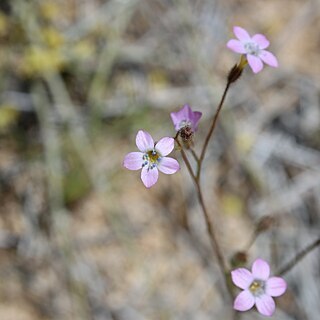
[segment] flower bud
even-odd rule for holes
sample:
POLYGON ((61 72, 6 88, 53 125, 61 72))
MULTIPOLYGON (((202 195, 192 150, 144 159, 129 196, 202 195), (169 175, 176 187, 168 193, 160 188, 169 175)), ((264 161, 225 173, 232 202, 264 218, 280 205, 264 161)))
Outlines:
POLYGON ((239 63, 240 64, 236 64, 230 71, 227 78, 229 83, 233 83, 240 78, 241 75, 244 68, 247 64, 248 63, 246 58, 243 54, 239 63))

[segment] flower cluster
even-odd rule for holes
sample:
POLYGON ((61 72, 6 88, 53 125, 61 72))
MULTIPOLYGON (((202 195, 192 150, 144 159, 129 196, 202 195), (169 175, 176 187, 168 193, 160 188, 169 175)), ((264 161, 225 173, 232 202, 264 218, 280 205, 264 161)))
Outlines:
MULTIPOLYGON (((171 153, 174 148, 174 138, 170 137, 165 137, 155 144, 153 138, 147 131, 139 130, 136 136, 136 144, 140 152, 132 152, 126 155, 122 165, 129 170, 137 170, 141 169, 141 179, 144 185, 148 188, 152 187, 158 180, 158 170, 166 174, 175 174, 180 168, 179 163, 174 159, 166 156, 171 153)), ((171 116, 176 132, 187 132, 183 130, 189 128, 192 135, 197 130, 199 121, 202 114, 201 112, 193 112, 191 108, 186 104, 182 109, 177 112, 172 112, 171 116)))
MULTIPOLYGON (((139 130, 136 136, 136 144, 139 150, 138 152, 131 152, 126 155, 123 162, 124 167, 130 170, 141 170, 141 179, 146 188, 150 188, 157 182, 159 171, 165 174, 175 174, 180 168, 179 163, 174 159, 168 156, 174 149, 175 139, 182 149, 192 147, 194 134, 197 130, 202 113, 198 111, 192 111, 189 105, 185 105, 178 111, 170 114, 176 133, 175 138, 169 137, 163 137, 156 143, 148 132, 139 130), (183 147, 180 142, 183 141, 183 147)), ((261 259, 256 259, 253 264, 251 271, 244 268, 239 268, 232 271, 231 275, 233 283, 243 290, 236 298, 234 302, 234 309, 240 311, 246 311, 250 309, 255 305, 259 313, 266 316, 271 316, 275 310, 275 303, 273 297, 277 297, 281 295, 286 291, 287 285, 284 279, 277 277, 270 277, 270 267, 268 263, 261 259)), ((249 64, 254 73, 260 72, 263 68, 263 62, 273 67, 277 67, 278 63, 277 58, 270 52, 265 49, 269 46, 269 42, 265 36, 261 34, 256 34, 251 37, 245 29, 235 26, 233 30, 237 39, 231 39, 226 46, 235 52, 242 54, 241 59, 239 64, 234 66, 227 79, 228 80, 227 91, 231 83, 235 82, 240 76, 244 67, 249 64)), ((224 95, 220 106, 222 106, 225 95, 224 95)), ((206 141, 210 138, 211 129, 206 141)), ((197 160, 196 155, 192 149, 193 154, 197 160)), ((196 179, 196 183, 200 182, 196 179)))

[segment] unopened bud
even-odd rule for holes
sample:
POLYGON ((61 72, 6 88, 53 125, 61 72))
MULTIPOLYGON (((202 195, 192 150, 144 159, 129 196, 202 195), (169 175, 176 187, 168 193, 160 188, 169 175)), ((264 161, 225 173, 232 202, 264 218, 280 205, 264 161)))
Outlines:
POLYGON ((231 264, 233 268, 236 268, 245 266, 247 263, 248 257, 246 252, 242 251, 238 251, 232 256, 231 260, 231 264))
POLYGON ((271 216, 264 216, 266 217, 262 217, 258 222, 256 226, 256 233, 260 233, 265 231, 271 228, 275 223, 275 218, 271 216))
POLYGON ((241 75, 244 68, 247 64, 248 62, 245 56, 243 54, 239 63, 240 64, 236 64, 230 71, 228 75, 228 81, 229 83, 233 83, 240 78, 241 75))

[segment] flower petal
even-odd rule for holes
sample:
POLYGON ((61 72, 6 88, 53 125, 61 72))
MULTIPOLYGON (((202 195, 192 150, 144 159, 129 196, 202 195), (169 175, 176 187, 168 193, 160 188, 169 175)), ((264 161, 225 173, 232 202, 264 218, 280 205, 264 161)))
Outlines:
POLYGON ((265 260, 261 259, 256 259, 253 264, 252 267, 252 273, 254 278, 266 281, 268 278, 270 274, 270 267, 268 263, 265 260))
POLYGON ((163 157, 159 163, 157 167, 160 171, 166 174, 173 174, 177 172, 180 168, 178 161, 170 157, 163 157))
POLYGON ((148 188, 152 187, 157 181, 158 179, 158 169, 156 168, 150 169, 146 166, 147 167, 143 167, 141 173, 141 179, 145 186, 148 188))
POLYGON ((268 47, 270 43, 269 41, 264 35, 260 34, 255 34, 252 38, 253 41, 257 44, 258 44, 258 45, 260 49, 264 49, 268 47))
POLYGON ((151 135, 147 132, 143 130, 139 130, 136 136, 136 144, 138 148, 141 152, 145 152, 154 148, 154 141, 151 135))
POLYGON ((193 112, 191 113, 193 113, 191 117, 191 121, 193 126, 193 130, 196 131, 198 128, 198 124, 200 119, 202 115, 202 113, 197 111, 193 112))
POLYGON ((264 295, 256 297, 256 301, 255 301, 257 309, 259 312, 261 314, 265 316, 272 316, 275 310, 275 303, 273 299, 273 298, 266 294, 264 294, 264 295))
POLYGON ((259 55, 259 56, 263 62, 264 62, 270 66, 273 67, 278 67, 278 61, 276 57, 270 52, 265 50, 262 50, 259 55))
POLYGON ((189 114, 189 113, 191 110, 190 106, 187 104, 185 104, 180 111, 181 116, 185 119, 188 118, 189 114))
POLYGON ((253 72, 256 73, 260 72, 263 68, 263 64, 259 57, 253 56, 255 55, 248 54, 247 57, 248 62, 253 72))
POLYGON ((234 39, 232 39, 228 41, 227 46, 228 48, 237 53, 243 54, 247 52, 246 51, 242 42, 238 40, 234 39))
POLYGON ((254 296, 247 290, 243 291, 236 297, 233 307, 235 310, 242 311, 246 311, 252 308, 254 304, 255 300, 254 296))
POLYGON ((126 155, 123 162, 123 166, 128 169, 131 170, 138 170, 142 168, 143 158, 143 156, 144 154, 140 152, 131 152, 126 155))
POLYGON ((236 36, 240 41, 245 42, 249 40, 251 40, 251 38, 247 31, 244 29, 238 26, 234 26, 233 29, 233 31, 236 36))
POLYGON ((287 285, 286 281, 282 278, 278 277, 272 277, 268 279, 266 283, 266 293, 271 296, 276 297, 280 296, 286 291, 287 285))
POLYGON ((250 286, 254 279, 252 273, 248 270, 244 268, 238 268, 231 272, 231 275, 233 283, 237 286, 242 289, 246 289, 250 286))
POLYGON ((179 122, 177 112, 171 112, 170 115, 172 121, 174 125, 176 131, 180 130, 179 129, 179 125, 180 121, 179 122))
POLYGON ((178 112, 174 112, 170 113, 171 118, 175 127, 176 132, 177 131, 182 128, 180 126, 180 125, 182 121, 190 120, 189 119, 189 110, 191 110, 191 109, 188 105, 184 105, 178 112))
POLYGON ((170 137, 165 137, 161 139, 160 140, 155 146, 155 149, 162 155, 160 156, 165 156, 169 154, 174 148, 174 139, 170 137))

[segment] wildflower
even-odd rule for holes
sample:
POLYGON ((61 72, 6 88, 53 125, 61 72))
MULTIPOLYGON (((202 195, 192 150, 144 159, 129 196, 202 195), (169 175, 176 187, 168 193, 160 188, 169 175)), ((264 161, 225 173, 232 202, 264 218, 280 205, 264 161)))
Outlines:
POLYGON ((202 115, 202 113, 197 111, 193 112, 189 105, 185 105, 177 112, 172 112, 170 115, 176 130, 177 131, 185 127, 190 127, 193 132, 197 131, 199 121, 202 115))
POLYGON ((181 138, 184 145, 188 150, 193 144, 194 133, 198 128, 198 124, 202 114, 201 112, 193 112, 189 105, 185 105, 177 112, 172 112, 170 115, 176 130, 181 138))
POLYGON ((239 39, 232 39, 227 42, 227 47, 236 53, 245 54, 248 62, 253 72, 256 73, 260 72, 263 68, 263 62, 273 67, 278 67, 278 62, 276 57, 269 51, 265 50, 269 45, 269 41, 264 35, 260 34, 256 34, 251 37, 246 30, 240 27, 236 26, 233 29, 235 36, 239 39))
POLYGON ((148 188, 152 187, 158 180, 158 170, 166 174, 172 174, 176 172, 180 169, 179 163, 174 159, 170 157, 165 157, 174 149, 174 139, 170 137, 165 137, 155 144, 153 139, 149 133, 140 129, 136 136, 136 144, 140 152, 132 152, 127 154, 123 162, 124 167, 130 170, 137 170, 142 169, 141 174, 141 179, 145 186, 148 188))
POLYGON ((235 285, 244 290, 236 298, 234 302, 234 309, 240 311, 246 311, 250 309, 255 305, 259 313, 266 316, 271 316, 275 310, 275 303, 272 297, 277 297, 282 295, 286 291, 287 285, 284 279, 277 277, 269 277, 270 273, 270 267, 268 263, 260 258, 254 261, 252 268, 252 272, 244 268, 238 268, 231 272, 232 280, 235 285))

